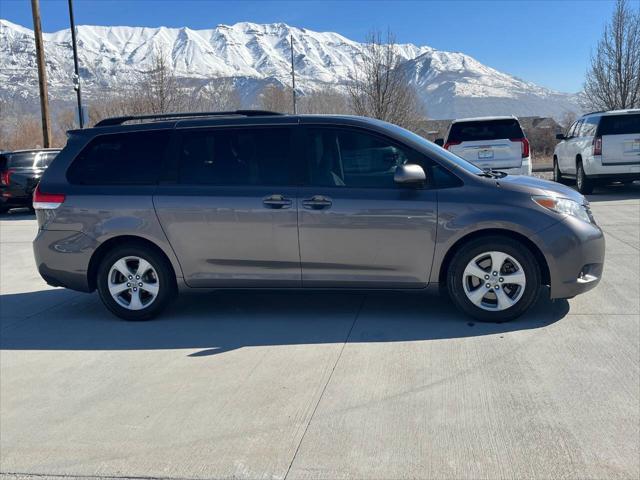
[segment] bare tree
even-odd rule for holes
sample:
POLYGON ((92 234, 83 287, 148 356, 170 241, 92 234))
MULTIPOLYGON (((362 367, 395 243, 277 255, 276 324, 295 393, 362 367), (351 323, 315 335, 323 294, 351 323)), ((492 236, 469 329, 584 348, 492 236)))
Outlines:
POLYGON ((292 95, 291 88, 272 84, 265 87, 260 94, 259 99, 260 107, 266 110, 285 113, 290 113, 292 108, 292 95))
POLYGON ((347 87, 352 109, 355 114, 372 117, 394 123, 407 128, 414 128, 419 120, 424 117, 424 108, 414 88, 410 85, 407 71, 402 68, 402 59, 398 53, 394 35, 389 31, 384 41, 380 32, 372 32, 368 36, 361 59, 357 63, 350 82, 347 87))
POLYGON ((241 98, 231 78, 222 78, 210 82, 196 91, 190 92, 185 92, 185 102, 188 107, 187 110, 192 111, 233 111, 241 108, 241 98))
POLYGON ((577 119, 577 115, 575 112, 571 111, 566 111, 562 116, 561 120, 560 121, 560 125, 565 132, 577 119))
POLYGON ((136 89, 141 99, 144 99, 144 105, 147 113, 156 114, 167 113, 178 111, 182 92, 173 68, 170 57, 164 50, 158 48, 154 52, 151 69, 143 73, 136 89))
POLYGON ((348 114, 352 113, 349 103, 349 97, 335 89, 328 87, 319 91, 307 94, 298 98, 298 110, 300 113, 315 114, 348 114))
POLYGON ((629 5, 628 0, 617 0, 616 6, 611 22, 607 25, 595 51, 591 58, 591 65, 586 78, 584 90, 585 106, 592 109, 605 110, 636 108, 640 107, 640 9, 634 11, 629 5))

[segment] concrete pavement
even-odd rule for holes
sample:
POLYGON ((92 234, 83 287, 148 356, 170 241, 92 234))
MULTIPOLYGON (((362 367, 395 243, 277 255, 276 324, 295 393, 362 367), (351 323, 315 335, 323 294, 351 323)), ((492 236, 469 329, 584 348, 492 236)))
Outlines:
POLYGON ((117 320, 105 311, 96 296, 47 287, 35 271, 30 242, 36 231, 32 216, 16 214, 0 216, 0 472, 6 477, 53 476, 187 478, 375 478, 638 478, 640 471, 640 186, 604 188, 591 198, 594 215, 607 234, 607 258, 603 280, 597 289, 567 302, 541 300, 526 317, 504 325, 474 323, 458 313, 445 299, 421 294, 379 293, 220 293, 183 295, 164 317, 149 323, 128 323, 117 320))

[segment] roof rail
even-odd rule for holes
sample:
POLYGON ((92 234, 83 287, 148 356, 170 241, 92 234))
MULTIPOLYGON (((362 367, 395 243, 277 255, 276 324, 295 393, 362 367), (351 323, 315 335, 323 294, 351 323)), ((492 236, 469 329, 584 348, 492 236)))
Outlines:
POLYGON ((186 118, 208 117, 215 116, 231 116, 235 115, 242 116, 264 116, 283 115, 283 113, 263 110, 236 110, 234 111, 206 112, 197 112, 175 113, 140 115, 134 115, 106 118, 96 123, 94 127, 117 126, 130 121, 139 120, 177 119, 186 118))

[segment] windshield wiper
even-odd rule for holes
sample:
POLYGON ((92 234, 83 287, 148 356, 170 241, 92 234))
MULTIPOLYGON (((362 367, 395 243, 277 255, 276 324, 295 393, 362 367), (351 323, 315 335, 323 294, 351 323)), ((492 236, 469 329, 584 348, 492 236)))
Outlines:
POLYGON ((490 169, 492 168, 485 168, 482 173, 480 173, 477 175, 492 178, 502 178, 508 175, 506 172, 490 169))

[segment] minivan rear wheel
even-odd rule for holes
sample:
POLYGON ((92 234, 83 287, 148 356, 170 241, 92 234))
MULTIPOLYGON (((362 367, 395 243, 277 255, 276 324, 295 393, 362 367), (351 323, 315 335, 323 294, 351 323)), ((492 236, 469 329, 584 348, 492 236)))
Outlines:
POLYGON ((473 240, 457 251, 452 259, 448 272, 447 285, 450 296, 458 308, 467 314, 481 321, 496 322, 509 321, 523 314, 538 298, 541 286, 540 268, 534 256, 525 245, 507 237, 490 236, 473 240))
POLYGON ((165 258, 153 250, 145 248, 140 245, 123 245, 115 248, 104 257, 98 268, 97 277, 97 287, 101 300, 108 309, 117 316, 126 320, 148 320, 158 315, 166 306, 175 294, 175 280, 165 258))

